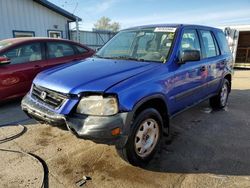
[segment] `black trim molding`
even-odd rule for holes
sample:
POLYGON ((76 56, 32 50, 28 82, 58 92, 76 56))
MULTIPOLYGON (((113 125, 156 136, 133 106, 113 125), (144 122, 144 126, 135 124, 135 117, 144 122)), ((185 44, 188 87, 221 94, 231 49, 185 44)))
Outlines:
POLYGON ((201 85, 196 87, 180 93, 175 96, 175 100, 178 101, 179 101, 194 94, 194 93, 201 92, 205 87, 205 89, 207 88, 216 86, 221 80, 221 78, 217 78, 213 80, 212 80, 201 85))

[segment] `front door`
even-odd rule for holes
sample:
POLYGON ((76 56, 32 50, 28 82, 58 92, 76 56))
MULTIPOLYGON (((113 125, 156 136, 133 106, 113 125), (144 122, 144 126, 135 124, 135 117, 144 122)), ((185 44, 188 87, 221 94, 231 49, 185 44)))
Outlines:
POLYGON ((45 64, 43 59, 42 52, 41 44, 37 42, 38 43, 33 43, 21 45, 15 48, 2 53, 0 56, 8 57, 10 59, 11 63, 7 65, 0 65, 0 100, 8 99, 11 98, 21 96, 28 92, 31 86, 32 82, 34 78, 41 70, 45 64))
MULTIPOLYGON (((191 61, 184 64, 176 65, 177 67, 175 71, 175 76, 174 80, 175 84, 174 89, 174 113, 175 113, 189 106, 190 106, 199 101, 204 97, 203 88, 205 86, 207 73, 206 75, 207 68, 204 62, 202 61, 191 61)), ((183 32, 180 47, 179 53, 181 54, 184 50, 197 50, 201 52, 200 44, 197 32, 195 29, 185 29, 183 32)))

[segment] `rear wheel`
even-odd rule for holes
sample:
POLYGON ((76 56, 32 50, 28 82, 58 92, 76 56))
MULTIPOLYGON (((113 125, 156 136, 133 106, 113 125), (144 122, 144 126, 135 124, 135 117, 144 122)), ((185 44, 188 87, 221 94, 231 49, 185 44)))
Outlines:
POLYGON ((138 166, 145 166, 150 160, 153 156, 159 144, 162 134, 162 129, 163 123, 162 118, 158 111, 152 108, 150 108, 145 110, 138 114, 135 118, 134 122, 131 127, 132 130, 130 135, 126 144, 123 148, 119 149, 120 148, 116 148, 119 155, 125 160, 133 165, 138 166))
POLYGON ((221 89, 218 95, 214 96, 215 97, 210 98, 210 105, 211 107, 216 109, 220 109, 224 108, 227 104, 227 102, 229 94, 230 89, 229 86, 229 81, 226 79, 224 79, 221 89))

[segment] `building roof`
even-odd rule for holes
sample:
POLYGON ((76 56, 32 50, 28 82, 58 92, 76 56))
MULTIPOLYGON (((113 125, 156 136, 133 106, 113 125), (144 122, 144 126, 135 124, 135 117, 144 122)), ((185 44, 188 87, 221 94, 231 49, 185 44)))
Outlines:
POLYGON ((38 3, 43 6, 44 6, 49 9, 63 16, 68 18, 69 19, 73 21, 76 21, 78 17, 78 21, 82 21, 82 19, 61 8, 50 2, 46 0, 32 0, 37 3, 38 3))

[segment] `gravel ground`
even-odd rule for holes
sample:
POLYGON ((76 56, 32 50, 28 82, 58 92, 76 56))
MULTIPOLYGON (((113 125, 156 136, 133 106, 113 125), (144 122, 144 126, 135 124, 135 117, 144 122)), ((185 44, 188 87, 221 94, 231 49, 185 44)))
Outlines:
MULTIPOLYGON (((164 139, 161 145, 161 149, 145 169, 131 166, 120 159, 113 147, 78 139, 68 132, 51 126, 38 124, 34 120, 29 120, 21 123, 27 127, 27 131, 20 137, 3 143, 1 140, 14 135, 23 129, 19 126, 0 127, 0 147, 5 149, 21 151, 21 153, 0 150, 0 187, 40 187, 43 181, 44 175, 42 164, 35 158, 26 153, 32 153, 40 157, 46 162, 49 172, 45 183, 52 187, 77 187, 76 182, 84 176, 92 177, 83 187, 156 187, 207 187, 237 187, 241 188, 250 187, 250 114, 250 71, 238 70, 234 74, 232 92, 230 96, 228 106, 225 110, 219 111, 211 111, 207 102, 202 103, 194 108, 190 109, 171 120, 171 139, 164 139)), ((17 101, 6 104, 0 106, 0 125, 5 123, 23 120, 27 118, 21 110, 19 105, 21 101, 17 101)))

